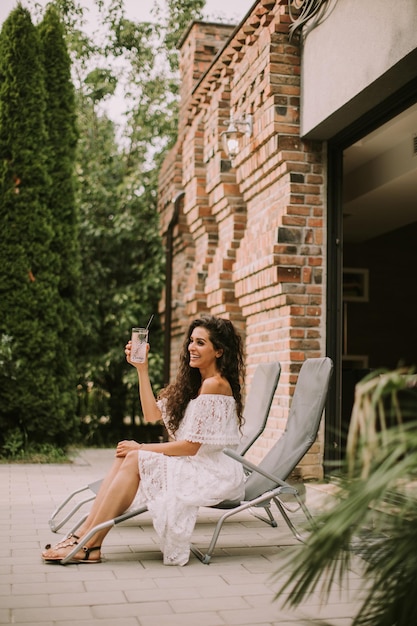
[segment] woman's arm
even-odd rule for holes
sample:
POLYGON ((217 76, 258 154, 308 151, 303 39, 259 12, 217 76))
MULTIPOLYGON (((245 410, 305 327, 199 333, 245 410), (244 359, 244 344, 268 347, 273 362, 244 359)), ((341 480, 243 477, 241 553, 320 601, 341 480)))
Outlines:
POLYGON ((131 341, 129 341, 125 348, 125 352, 127 361, 136 368, 138 374, 140 399, 145 421, 148 422, 159 422, 162 418, 161 412, 157 405, 150 382, 148 370, 148 359, 149 345, 147 343, 146 358, 144 363, 134 363, 130 360, 131 350, 131 341))
POLYGON ((134 449, 150 451, 167 455, 168 456, 194 456, 198 451, 202 443, 188 441, 182 440, 184 441, 175 441, 160 443, 153 443, 139 444, 133 441, 123 441, 119 442, 116 452, 116 457, 125 457, 128 452, 134 449))
POLYGON ((142 409, 145 421, 148 422, 156 422, 161 421, 162 417, 161 412, 157 405, 150 381, 147 369, 147 367, 145 372, 144 370, 137 368, 139 383, 139 391, 142 409))
POLYGON ((181 441, 173 441, 161 443, 149 443, 141 444, 139 449, 143 450, 156 452, 164 454, 168 456, 194 456, 198 451, 202 443, 183 440, 181 441))

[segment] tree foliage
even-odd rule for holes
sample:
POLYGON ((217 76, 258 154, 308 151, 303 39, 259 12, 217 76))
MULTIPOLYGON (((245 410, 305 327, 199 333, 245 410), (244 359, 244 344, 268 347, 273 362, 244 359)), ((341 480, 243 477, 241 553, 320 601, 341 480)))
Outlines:
POLYGON ((54 236, 51 247, 56 257, 55 272, 58 278, 58 290, 59 296, 57 300, 59 323, 57 327, 59 346, 55 360, 55 375, 60 394, 60 408, 66 422, 74 426, 77 401, 76 387, 77 377, 76 360, 78 356, 78 340, 80 329, 79 310, 80 252, 78 238, 78 212, 75 200, 75 183, 74 170, 77 141, 77 136, 74 86, 71 79, 71 63, 64 37, 65 33, 57 12, 53 6, 49 6, 38 29, 42 53, 46 96, 45 120, 48 134, 47 155, 47 168, 50 179, 50 185, 48 202, 51 220, 54 230, 54 236))
POLYGON ((18 5, 5 22, 0 37, 0 216, 2 239, 0 267, 0 334, 7 339, 9 351, 0 392, 0 435, 3 444, 8 433, 17 429, 28 439, 60 442, 71 427, 71 421, 65 421, 67 417, 55 368, 60 347, 59 254, 55 245, 56 232, 50 204, 51 177, 48 171, 48 135, 46 121, 47 96, 45 86, 41 44, 35 27, 27 10, 18 5))

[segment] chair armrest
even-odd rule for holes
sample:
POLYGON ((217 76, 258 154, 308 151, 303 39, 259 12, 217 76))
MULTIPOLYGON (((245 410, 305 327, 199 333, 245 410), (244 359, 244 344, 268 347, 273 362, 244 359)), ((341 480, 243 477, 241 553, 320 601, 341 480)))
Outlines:
POLYGON ((252 463, 242 456, 237 453, 233 450, 226 448, 222 451, 228 456, 239 462, 246 468, 261 475, 275 483, 283 487, 288 487, 291 491, 295 489, 288 483, 269 473, 252 463))

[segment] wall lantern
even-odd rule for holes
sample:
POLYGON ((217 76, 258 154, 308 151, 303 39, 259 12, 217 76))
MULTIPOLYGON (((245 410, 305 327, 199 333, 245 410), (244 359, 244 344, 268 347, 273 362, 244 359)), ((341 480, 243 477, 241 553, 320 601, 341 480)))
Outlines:
POLYGON ((241 140, 244 136, 249 137, 252 135, 253 127, 253 120, 252 115, 246 115, 238 119, 234 119, 231 113, 230 119, 224 122, 228 126, 227 130, 221 133, 224 151, 232 163, 239 152, 241 147, 241 140), (243 127, 246 130, 242 130, 243 127))

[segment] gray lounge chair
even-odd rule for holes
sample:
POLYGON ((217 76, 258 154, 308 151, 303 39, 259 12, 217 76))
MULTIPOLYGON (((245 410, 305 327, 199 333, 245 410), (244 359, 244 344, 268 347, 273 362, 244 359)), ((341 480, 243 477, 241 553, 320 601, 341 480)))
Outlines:
POLYGON ((237 451, 243 457, 246 453, 264 431, 280 376, 281 370, 280 362, 260 363, 256 368, 245 403, 243 414, 244 420, 242 430, 242 436, 240 444, 237 451))
MULTIPOLYGON (((286 429, 281 437, 258 466, 249 462, 242 456, 229 449, 224 452, 242 464, 251 473, 246 482, 245 500, 241 502, 224 502, 212 508, 227 509, 216 524, 211 542, 206 552, 202 552, 195 546, 191 547, 193 553, 205 564, 209 563, 224 522, 231 516, 244 510, 262 508, 267 512, 267 518, 260 518, 276 527, 276 523, 270 510, 271 502, 274 502, 278 510, 294 535, 300 542, 304 540, 289 518, 281 496, 292 496, 301 508, 309 522, 313 523, 312 517, 307 507, 300 497, 296 488, 285 481, 315 441, 323 412, 333 366, 332 361, 327 357, 315 359, 307 359, 301 367, 292 401, 286 429)), ((89 540, 98 531, 118 524, 147 511, 148 507, 144 506, 98 525, 87 534, 60 562, 65 565, 89 540)))
POLYGON ((333 365, 330 358, 307 359, 302 365, 296 384, 286 428, 283 434, 257 467, 242 456, 231 450, 224 450, 224 452, 242 464, 250 474, 246 482, 244 502, 224 502, 212 508, 226 509, 225 513, 218 519, 209 548, 204 553, 192 545, 192 552, 204 563, 209 563, 223 525, 228 518, 242 511, 249 509, 260 519, 275 527, 277 524, 271 512, 271 503, 273 502, 296 539, 303 542, 303 538, 289 517, 286 509, 288 496, 293 497, 303 512, 309 524, 313 527, 313 519, 297 488, 286 481, 295 468, 311 447, 316 439, 327 396, 333 365), (263 517, 255 511, 262 508, 267 516, 263 517))
MULTIPOLYGON (((264 430, 278 383, 281 371, 281 367, 279 362, 257 364, 246 400, 243 415, 244 420, 242 428, 242 435, 241 442, 237 450, 238 454, 243 456, 258 438, 264 430)), ((49 525, 52 531, 56 532, 70 520, 76 512, 95 498, 102 483, 102 478, 78 489, 71 493, 53 512, 49 520, 49 525), (88 494, 86 498, 78 501, 66 514, 62 513, 69 503, 79 494, 84 493, 88 494)), ((67 533, 72 535, 85 519, 86 515, 67 533)))

